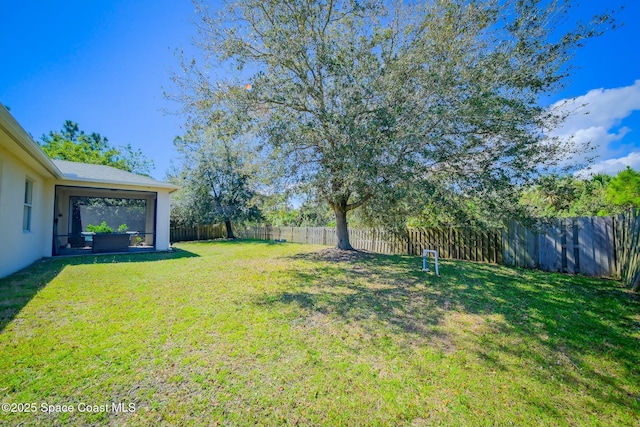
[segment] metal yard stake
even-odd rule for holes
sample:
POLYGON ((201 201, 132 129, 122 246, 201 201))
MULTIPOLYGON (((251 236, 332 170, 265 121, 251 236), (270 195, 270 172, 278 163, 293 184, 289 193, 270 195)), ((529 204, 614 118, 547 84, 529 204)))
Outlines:
POLYGON ((430 254, 434 255, 435 261, 435 270, 436 276, 439 276, 438 252, 437 250, 432 250, 424 249, 423 252, 423 267, 422 271, 426 272, 430 271, 427 264, 427 255, 430 254))

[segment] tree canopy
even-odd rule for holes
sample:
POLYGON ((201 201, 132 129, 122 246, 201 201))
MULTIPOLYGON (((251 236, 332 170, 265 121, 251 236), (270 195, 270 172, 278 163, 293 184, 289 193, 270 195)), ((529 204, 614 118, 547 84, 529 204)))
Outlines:
POLYGON ((640 207, 640 172, 634 170, 627 166, 627 168, 619 173, 616 177, 611 180, 607 189, 607 193, 610 200, 613 204, 627 208, 632 207, 640 207))
POLYGON ((86 134, 74 121, 66 120, 61 131, 52 131, 41 137, 41 147, 50 158, 84 163, 110 166, 130 172, 146 175, 150 174, 154 166, 153 161, 145 157, 140 150, 134 150, 130 144, 122 147, 116 147, 110 144, 107 138, 97 133, 86 134))
POLYGON ((606 216, 620 213, 622 209, 611 202, 607 194, 609 184, 612 178, 607 175, 599 175, 586 179, 582 179, 571 176, 562 176, 551 175, 540 178, 538 182, 525 190, 521 198, 521 202, 535 218, 556 218, 586 216, 606 216))
POLYGON ((180 170, 171 180, 182 187, 174 198, 172 216, 179 222, 197 224, 220 221, 225 223, 228 238, 235 238, 231 222, 257 219, 260 215, 255 203, 256 167, 253 161, 255 157, 248 143, 234 130, 232 121, 219 120, 216 124, 210 123, 205 126, 192 126, 184 136, 176 138, 174 143, 183 157, 180 170))
POLYGON ((607 216, 616 215, 633 207, 640 208, 640 173, 628 167, 613 177, 604 174, 600 174, 586 178, 580 178, 572 176, 559 176, 551 175, 543 177, 534 185, 527 188, 523 193, 521 203, 534 217, 543 218, 555 218, 585 216, 607 216))
POLYGON ((565 118, 562 113, 541 108, 540 97, 561 88, 570 73, 569 61, 574 51, 611 22, 605 15, 585 24, 579 23, 562 33, 561 26, 571 5, 567 1, 507 0, 354 1, 235 0, 220 10, 211 10, 205 2, 198 3, 201 16, 199 45, 206 54, 206 63, 183 58, 183 72, 175 76, 186 111, 233 112, 251 120, 256 137, 287 165, 288 174, 312 187, 316 196, 326 200, 335 214, 339 248, 350 249, 346 213, 362 206, 369 209, 367 217, 375 222, 393 213, 396 218, 431 204, 441 209, 463 211, 466 217, 477 212, 492 212, 493 220, 512 215, 519 208, 516 190, 570 155, 574 147, 547 135, 565 118), (212 78, 208 71, 232 65, 240 71, 233 77, 212 78))

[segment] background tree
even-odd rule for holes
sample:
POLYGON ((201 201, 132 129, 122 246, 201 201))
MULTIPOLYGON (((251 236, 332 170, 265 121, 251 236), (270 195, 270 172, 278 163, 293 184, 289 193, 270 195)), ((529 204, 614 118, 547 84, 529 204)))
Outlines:
POLYGON ((334 217, 330 208, 324 200, 297 194, 292 196, 286 193, 277 193, 269 195, 261 195, 258 197, 260 210, 262 215, 261 221, 272 226, 318 227, 335 226, 334 217), (295 208, 291 200, 295 202, 295 208))
POLYGON ((619 173, 616 177, 611 180, 608 187, 607 192, 609 199, 614 204, 625 208, 640 207, 640 172, 635 171, 628 166, 627 168, 619 173))
POLYGON ((534 217, 541 218, 556 218, 586 216, 607 216, 619 213, 623 210, 611 203, 607 195, 609 184, 612 178, 607 175, 596 175, 590 178, 578 178, 571 176, 548 175, 539 179, 536 184, 529 187, 523 192, 521 199, 522 205, 527 208, 534 217))
POLYGON ((214 126, 208 127, 193 126, 184 137, 176 138, 174 143, 183 156, 182 170, 170 180, 182 187, 173 201, 172 216, 179 222, 194 224, 203 224, 221 221, 225 223, 227 238, 235 238, 232 222, 249 220, 259 218, 260 214, 255 204, 255 185, 256 167, 252 161, 254 157, 247 142, 243 141, 237 134, 227 134, 214 126))
POLYGON ((297 224, 298 214, 298 210, 294 208, 290 202, 290 197, 288 193, 280 191, 272 194, 257 194, 256 201, 262 216, 260 220, 269 225, 277 227, 282 226, 293 226, 297 224))
MULTIPOLYGON (((201 19, 199 44, 209 59, 202 69, 195 60, 183 60, 184 72, 175 76, 187 112, 206 106, 212 113, 233 104, 253 119, 257 136, 291 166, 288 173, 313 187, 316 195, 327 202, 335 214, 339 248, 350 249, 346 213, 368 204, 376 207, 369 217, 420 209, 414 188, 425 189, 418 195, 433 204, 469 200, 484 204, 467 212, 492 210, 493 219, 514 214, 504 207, 515 206, 514 190, 570 154, 571 147, 545 135, 565 118, 538 105, 541 96, 560 88, 571 70, 567 63, 576 48, 610 22, 605 15, 560 34, 570 3, 529 0, 435 0, 415 3, 399 1, 357 1, 235 0, 222 11, 212 11, 200 2, 201 19), (219 78, 212 82, 207 71, 232 64, 242 71, 236 80, 219 78), (251 90, 237 91, 243 77, 251 90)), ((450 203, 457 210, 470 204, 450 203)))
POLYGON ((580 178, 568 175, 564 176, 550 175, 540 178, 535 185, 526 188, 523 193, 520 202, 523 207, 529 211, 532 216, 539 218, 556 218, 586 216, 610 216, 619 214, 633 207, 640 208, 640 173, 628 167, 613 177, 603 174, 598 174, 588 178, 580 178))
POLYGON ((149 175, 154 167, 153 161, 145 157, 140 150, 134 150, 130 144, 122 147, 111 146, 107 138, 95 132, 88 134, 79 129, 78 123, 66 120, 61 131, 52 131, 41 137, 41 147, 50 158, 85 163, 111 166, 126 171, 145 175, 149 175))

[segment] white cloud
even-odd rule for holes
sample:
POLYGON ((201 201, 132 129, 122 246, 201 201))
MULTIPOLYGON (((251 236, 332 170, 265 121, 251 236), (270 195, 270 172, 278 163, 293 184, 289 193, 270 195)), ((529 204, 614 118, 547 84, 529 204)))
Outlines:
MULTIPOLYGON (((574 142, 581 146, 585 146, 589 143, 593 150, 588 155, 601 159, 615 154, 623 149, 622 147, 614 151, 609 148, 609 143, 620 140, 631 130, 626 127, 621 128, 617 133, 613 132, 606 128, 601 126, 578 130, 573 134, 574 142)), ((587 153, 582 153, 581 157, 586 157, 587 153)))
POLYGON ((596 174, 603 173, 610 175, 614 175, 623 170, 628 166, 635 170, 640 170, 640 151, 630 152, 627 156, 618 158, 605 160, 599 162, 587 168, 581 170, 576 173, 576 176, 585 177, 596 174))
POLYGON ((614 89, 595 89, 590 91, 585 95, 556 102, 552 107, 573 113, 563 124, 560 128, 556 130, 559 134, 567 134, 576 132, 582 129, 593 127, 603 127, 609 129, 636 110, 640 110, 640 80, 636 80, 633 85, 614 89))
POLYGON ((583 152, 576 156, 575 161, 583 161, 589 157, 594 157, 602 162, 613 157, 620 157, 629 152, 631 148, 628 143, 614 149, 609 145, 613 142, 622 140, 631 130, 628 126, 616 129, 624 119, 640 108, 640 80, 636 80, 633 85, 610 89, 595 89, 582 96, 574 98, 561 100, 552 105, 552 108, 561 113, 569 114, 565 122, 551 133, 552 135, 568 141, 571 140, 579 148, 589 142, 592 149, 588 152, 583 152))

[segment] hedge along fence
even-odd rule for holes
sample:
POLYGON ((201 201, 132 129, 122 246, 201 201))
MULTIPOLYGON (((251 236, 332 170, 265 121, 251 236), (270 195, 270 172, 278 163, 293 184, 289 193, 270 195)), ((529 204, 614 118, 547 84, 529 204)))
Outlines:
MULTIPOLYGON (((423 249, 437 250, 442 258, 493 263, 519 267, 592 276, 620 278, 637 291, 640 287, 640 219, 637 211, 633 210, 617 217, 585 217, 556 220, 535 230, 529 229, 514 221, 503 229, 478 230, 462 228, 433 229, 409 229, 406 237, 400 238, 386 231, 350 229, 350 241, 354 248, 378 253, 393 254, 421 255, 423 249)), ((237 237, 265 240, 286 240, 291 242, 337 246, 336 228, 324 227, 251 227, 236 230, 237 237)), ((187 240, 206 240, 226 237, 223 225, 203 225, 191 227, 176 226, 171 228, 171 238, 173 242, 187 240)))

